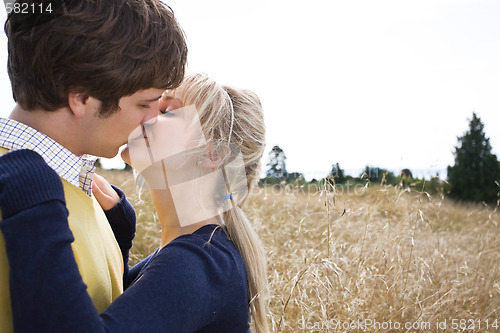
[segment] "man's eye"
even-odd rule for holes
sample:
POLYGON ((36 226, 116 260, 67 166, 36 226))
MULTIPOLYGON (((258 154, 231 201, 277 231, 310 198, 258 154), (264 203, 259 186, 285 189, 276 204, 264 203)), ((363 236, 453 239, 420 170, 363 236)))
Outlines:
POLYGON ((150 105, 141 105, 139 106, 145 109, 149 109, 150 107, 150 105))

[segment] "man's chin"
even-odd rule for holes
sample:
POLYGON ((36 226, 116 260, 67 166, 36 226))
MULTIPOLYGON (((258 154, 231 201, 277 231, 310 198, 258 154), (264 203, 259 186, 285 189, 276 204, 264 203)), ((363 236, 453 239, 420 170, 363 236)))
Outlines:
POLYGON ((108 158, 109 159, 113 158, 117 156, 119 152, 119 148, 116 149, 107 151, 100 152, 100 154, 95 156, 104 158, 108 158))

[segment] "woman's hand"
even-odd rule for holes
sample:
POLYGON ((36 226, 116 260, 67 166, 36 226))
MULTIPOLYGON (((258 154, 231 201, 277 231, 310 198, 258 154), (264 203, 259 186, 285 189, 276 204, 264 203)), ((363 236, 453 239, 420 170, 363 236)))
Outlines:
POLYGON ((93 179, 93 183, 92 190, 93 194, 103 210, 110 210, 120 201, 120 197, 115 190, 114 190, 106 179, 100 175, 94 174, 93 179))

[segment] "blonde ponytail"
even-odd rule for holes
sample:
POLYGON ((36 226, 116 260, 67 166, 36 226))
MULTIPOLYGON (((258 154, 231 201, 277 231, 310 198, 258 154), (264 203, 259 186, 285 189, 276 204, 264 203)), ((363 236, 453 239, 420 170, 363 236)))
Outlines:
POLYGON ((226 230, 229 237, 235 245, 244 260, 247 271, 250 305, 249 303, 250 314, 253 319, 256 333, 265 333, 269 332, 267 316, 268 308, 267 302, 268 296, 268 286, 266 256, 263 246, 259 238, 242 209, 233 202, 233 208, 225 213, 224 219, 226 223, 226 230))

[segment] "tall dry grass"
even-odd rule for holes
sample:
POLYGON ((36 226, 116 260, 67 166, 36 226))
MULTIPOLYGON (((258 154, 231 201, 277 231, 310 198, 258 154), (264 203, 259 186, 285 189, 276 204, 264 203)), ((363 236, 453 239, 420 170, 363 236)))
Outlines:
MULTIPOLYGON (((246 211, 261 236, 268 253, 271 311, 269 315, 274 332, 495 332, 500 330, 493 326, 496 319, 500 328, 500 218, 494 207, 456 204, 439 195, 431 196, 420 191, 387 186, 371 186, 341 193, 332 189, 307 192, 297 186, 257 188, 247 204, 246 211)), ((138 231, 132 252, 134 262, 152 252, 159 245, 159 230, 147 192, 140 201, 129 173, 106 171, 103 175, 125 190, 138 212, 138 231)))

